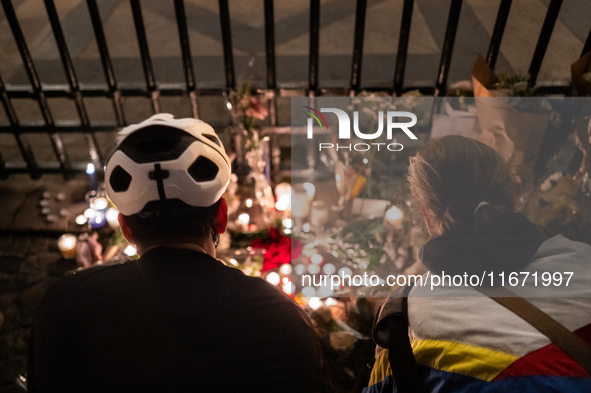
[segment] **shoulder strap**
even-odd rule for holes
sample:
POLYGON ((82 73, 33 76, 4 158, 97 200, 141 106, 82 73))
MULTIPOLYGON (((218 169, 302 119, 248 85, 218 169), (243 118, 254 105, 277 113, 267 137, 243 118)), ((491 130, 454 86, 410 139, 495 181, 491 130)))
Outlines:
POLYGON ((408 294, 413 286, 406 286, 395 291, 379 308, 374 324, 372 334, 374 341, 379 345, 388 349, 388 358, 392 371, 392 373, 398 393, 422 393, 426 391, 418 370, 409 338, 408 331, 407 306, 408 294))
POLYGON ((473 287, 520 317, 547 337, 570 357, 580 365, 591 375, 591 347, 584 341, 547 314, 534 305, 530 302, 507 289, 503 287, 473 287))

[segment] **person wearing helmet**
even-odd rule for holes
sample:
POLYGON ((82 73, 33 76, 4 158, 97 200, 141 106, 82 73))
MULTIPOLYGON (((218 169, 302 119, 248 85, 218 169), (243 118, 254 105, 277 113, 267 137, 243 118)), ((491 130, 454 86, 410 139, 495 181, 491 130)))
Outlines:
POLYGON ((172 115, 159 114, 121 131, 118 144, 107 160, 105 171, 105 181, 109 197, 120 211, 119 220, 124 236, 136 245, 141 258, 120 264, 94 267, 63 278, 48 291, 39 307, 30 337, 28 387, 29 392, 81 392, 98 391, 179 392, 183 391, 224 392, 313 392, 317 390, 320 365, 318 343, 309 319, 291 299, 260 278, 249 277, 215 259, 215 249, 219 235, 227 229, 227 205, 222 197, 231 176, 230 162, 218 137, 209 125, 196 119, 174 119, 172 115))

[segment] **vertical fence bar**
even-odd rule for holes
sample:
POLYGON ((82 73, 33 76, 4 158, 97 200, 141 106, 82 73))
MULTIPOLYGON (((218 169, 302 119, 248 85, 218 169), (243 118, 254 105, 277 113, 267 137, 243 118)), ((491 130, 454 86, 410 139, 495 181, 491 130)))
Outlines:
POLYGON ((27 140, 26 135, 20 133, 19 128, 20 126, 16 112, 6 92, 4 84, 0 77, 0 97, 14 135, 18 147, 22 157, 26 164, 29 173, 32 179, 40 179, 41 173, 35 160, 34 153, 27 140))
POLYGON ((87 0, 87 4, 100 56, 103 69, 108 86, 109 94, 112 98, 113 104, 118 126, 122 127, 126 124, 123 108, 121 101, 121 93, 118 89, 114 71, 108 49, 99 11, 96 0, 87 0))
POLYGON ((17 18, 14 8, 10 0, 2 0, 3 7, 18 48, 30 82, 36 97, 45 123, 48 128, 48 131, 54 152, 59 163, 65 179, 70 177, 70 163, 64 148, 61 136, 53 130, 54 126, 54 122, 50 110, 31 56, 27 46, 26 41, 17 18))
POLYGON ((591 30, 590 30, 583 48, 581 55, 582 56, 588 52, 591 51, 591 30))
POLYGON ((101 159, 97 146, 97 142, 94 133, 89 129, 90 123, 74 68, 67 46, 55 5, 53 0, 44 0, 50 22, 58 48, 66 76, 72 93, 74 97, 75 103, 82 127, 84 128, 84 135, 86 140, 90 158, 95 168, 102 168, 101 159))
POLYGON ((529 69, 530 80, 530 84, 532 87, 535 85, 547 47, 549 43, 554 26, 557 19, 562 2, 562 0, 551 0, 543 24, 529 69))
POLYGON ((265 35, 266 54, 267 82, 267 89, 276 90, 276 75, 275 52, 275 41, 274 18, 274 11, 273 0, 264 0, 265 35))
POLYGON ((184 0, 175 0, 174 3, 180 42, 187 89, 190 98, 193 117, 197 119, 199 118, 199 112, 195 80, 191 54, 186 15, 184 4, 184 0))
POLYGON ((219 0, 219 6, 221 30, 223 45, 226 85, 229 90, 233 90, 235 87, 235 78, 233 57, 230 20, 228 0, 219 0))
POLYGON ((361 70, 362 65, 363 49, 365 24, 367 5, 367 0, 357 0, 355 21, 354 42, 351 77, 351 87, 352 92, 358 92, 360 88, 361 70))
POLYGON ((403 83, 408 50, 408 44, 409 40, 412 17, 414 2, 414 0, 404 0, 399 38, 394 77, 394 94, 398 96, 402 94, 403 83))
POLYGON ((9 174, 6 169, 6 166, 1 153, 0 154, 0 179, 4 179, 8 178, 9 174))
POLYGON ((434 93, 434 97, 438 97, 445 92, 449 71, 458 23, 460 15, 462 3, 462 0, 452 0, 449 13, 444 40, 435 91, 434 93))
POLYGON ((497 16, 486 57, 487 63, 492 70, 494 70, 501 43, 509 13, 512 2, 512 0, 501 0, 498 11, 497 16))
MULTIPOLYGON (((276 111, 276 69, 275 46, 274 11, 274 7, 273 0, 264 0, 265 36, 266 62, 266 81, 267 89, 272 90, 266 93, 268 101, 269 122, 270 126, 276 126, 277 122, 276 111)), ((272 179, 278 171, 279 167, 279 162, 278 158, 279 154, 278 141, 277 135, 273 133, 270 136, 268 146, 270 154, 270 172, 272 179)))
POLYGON ((310 28, 309 61, 309 89, 311 93, 315 93, 318 88, 318 74, 319 52, 319 40, 320 18, 320 0, 311 0, 310 5, 310 28))
POLYGON ((160 111, 159 96, 153 71, 152 66, 144 23, 139 0, 130 0, 136 33, 138 41, 142 63, 148 91, 150 93, 152 105, 154 113, 159 113, 160 111))

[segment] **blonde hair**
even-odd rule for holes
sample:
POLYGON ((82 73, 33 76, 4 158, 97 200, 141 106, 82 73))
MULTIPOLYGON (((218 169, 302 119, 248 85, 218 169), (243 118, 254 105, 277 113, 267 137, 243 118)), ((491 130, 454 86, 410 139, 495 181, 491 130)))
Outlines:
POLYGON ((441 235, 454 230, 474 231, 484 233, 498 228, 500 221, 515 209, 515 201, 513 179, 508 167, 500 155, 492 148, 473 139, 460 136, 447 136, 428 143, 417 155, 411 158, 408 178, 416 206, 425 217, 432 235, 441 235), (475 211, 478 205, 484 201, 489 203, 475 211))

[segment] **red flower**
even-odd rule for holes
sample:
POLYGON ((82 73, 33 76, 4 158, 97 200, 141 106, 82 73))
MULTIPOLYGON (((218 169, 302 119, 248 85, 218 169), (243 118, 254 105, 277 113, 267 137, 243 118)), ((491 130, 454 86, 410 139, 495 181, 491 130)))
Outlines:
POLYGON ((266 248, 267 244, 262 239, 258 238, 260 239, 255 239, 251 241, 250 245, 251 247, 256 249, 259 248, 266 248))
POLYGON ((254 248, 266 248, 263 263, 262 274, 266 271, 274 269, 285 263, 291 263, 292 257, 297 258, 301 251, 301 242, 296 239, 292 250, 292 243, 291 238, 282 236, 280 230, 273 227, 269 229, 266 241, 262 239, 255 239, 249 244, 254 248))

